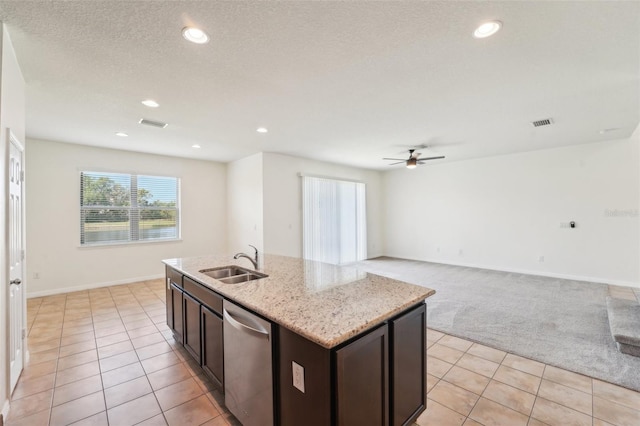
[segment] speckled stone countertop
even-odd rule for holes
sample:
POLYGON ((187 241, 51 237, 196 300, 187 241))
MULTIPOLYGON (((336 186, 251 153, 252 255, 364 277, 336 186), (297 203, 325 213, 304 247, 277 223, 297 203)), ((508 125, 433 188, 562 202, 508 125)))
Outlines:
POLYGON ((434 294, 435 290, 360 271, 353 267, 340 267, 324 263, 274 255, 264 255, 263 265, 258 271, 269 275, 269 277, 238 284, 225 284, 198 271, 221 266, 234 265, 249 269, 254 269, 247 259, 234 260, 232 256, 212 256, 187 258, 165 259, 164 263, 210 288, 227 298, 244 306, 326 348, 331 348, 401 312, 434 294))

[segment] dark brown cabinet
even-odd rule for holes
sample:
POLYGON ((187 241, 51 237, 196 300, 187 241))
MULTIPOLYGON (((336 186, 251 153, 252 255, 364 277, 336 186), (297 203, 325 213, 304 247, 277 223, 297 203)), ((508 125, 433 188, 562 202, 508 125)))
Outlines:
POLYGON ((391 360, 390 381, 392 385, 390 389, 391 395, 391 425, 396 426, 410 424, 426 407, 426 374, 416 374, 416 371, 426 372, 426 305, 423 304, 403 315, 390 323, 391 360))
POLYGON ((168 320, 168 325, 172 330, 176 341, 183 343, 183 291, 175 283, 171 282, 167 294, 167 299, 166 303, 169 311, 171 310, 170 318, 168 320))
POLYGON ((181 289, 182 285, 182 275, 168 266, 166 269, 166 280, 167 284, 166 291, 166 311, 167 325, 173 332, 176 339, 177 340, 182 343, 182 293, 181 289), (175 309, 176 303, 178 308, 177 313, 175 309))
POLYGON ((223 319, 217 314, 203 305, 201 307, 201 329, 202 351, 202 360, 201 364, 203 369, 212 380, 219 386, 223 387, 223 319))
POLYGON ((393 318, 374 330, 369 331, 334 349, 326 349, 284 328, 280 328, 278 346, 279 394, 278 402, 279 406, 280 424, 286 426, 303 424, 307 426, 354 425, 410 425, 426 408, 426 334, 425 323, 426 305, 422 303, 393 318), (304 392, 293 385, 293 362, 303 367, 304 392))
POLYGON ((389 401, 388 397, 389 381, 388 368, 389 362, 388 339, 388 326, 384 325, 342 348, 336 351, 336 376, 337 424, 341 426, 356 425, 389 425, 389 401))
POLYGON ((200 302, 192 297, 187 293, 183 293, 184 324, 183 328, 184 332, 184 346, 197 362, 201 363, 201 331, 200 314, 201 306, 200 302))
POLYGON ((197 362, 202 366, 204 372, 218 385, 222 387, 223 383, 223 341, 222 298, 221 296, 188 277, 184 276, 171 268, 167 268, 167 324, 172 329, 175 339, 183 345, 193 358, 197 362))

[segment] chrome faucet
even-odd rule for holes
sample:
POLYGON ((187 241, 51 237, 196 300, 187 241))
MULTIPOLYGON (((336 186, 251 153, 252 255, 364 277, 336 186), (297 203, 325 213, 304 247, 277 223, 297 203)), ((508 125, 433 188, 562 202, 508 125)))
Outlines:
POLYGON ((252 245, 248 245, 253 248, 255 252, 254 254, 254 258, 252 258, 248 255, 244 253, 241 252, 234 255, 234 259, 238 259, 242 257, 246 258, 250 261, 251 261, 253 265, 256 270, 258 269, 259 259, 258 249, 254 246, 252 245))

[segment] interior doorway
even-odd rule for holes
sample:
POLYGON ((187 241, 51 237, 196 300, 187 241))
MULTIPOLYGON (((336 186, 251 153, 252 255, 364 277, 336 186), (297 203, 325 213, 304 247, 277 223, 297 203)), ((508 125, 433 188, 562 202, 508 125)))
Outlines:
POLYGON ((7 172, 7 179, 9 187, 7 204, 8 218, 8 227, 7 234, 9 241, 8 259, 9 267, 9 330, 10 392, 13 392, 24 366, 24 358, 25 354, 24 347, 26 334, 25 320, 24 267, 25 252, 24 247, 24 165, 24 145, 7 129, 9 144, 9 154, 7 172))

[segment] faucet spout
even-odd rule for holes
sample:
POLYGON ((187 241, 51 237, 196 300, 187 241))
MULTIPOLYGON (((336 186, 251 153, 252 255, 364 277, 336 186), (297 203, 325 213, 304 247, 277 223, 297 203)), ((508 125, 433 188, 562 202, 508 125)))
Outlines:
POLYGON ((254 248, 255 253, 253 258, 248 255, 245 253, 241 252, 234 255, 234 259, 245 258, 249 260, 253 265, 256 270, 258 269, 259 261, 259 257, 257 248, 254 246, 250 245, 250 247, 254 248))

